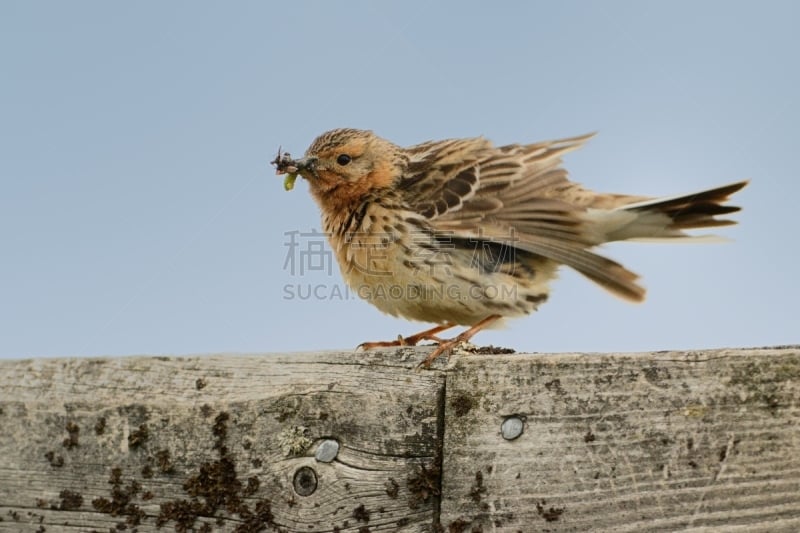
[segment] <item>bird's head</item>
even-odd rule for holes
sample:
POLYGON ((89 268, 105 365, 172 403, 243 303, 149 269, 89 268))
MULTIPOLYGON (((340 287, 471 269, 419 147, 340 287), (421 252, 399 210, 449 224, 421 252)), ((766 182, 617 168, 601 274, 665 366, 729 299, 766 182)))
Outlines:
POLYGON ((287 190, 292 188, 295 176, 300 175, 308 181, 311 193, 321 205, 344 205, 354 202, 368 194, 389 188, 399 179, 407 162, 401 148, 367 130, 351 129, 347 128, 328 131, 315 139, 302 158, 292 159, 287 153, 279 154, 272 164, 276 166, 277 174, 288 174, 285 183, 287 190))

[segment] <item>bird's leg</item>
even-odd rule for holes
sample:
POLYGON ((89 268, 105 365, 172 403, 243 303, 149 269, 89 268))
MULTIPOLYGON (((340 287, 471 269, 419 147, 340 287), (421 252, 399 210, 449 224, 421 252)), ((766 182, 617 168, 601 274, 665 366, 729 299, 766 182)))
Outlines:
POLYGON ((446 323, 432 328, 404 338, 399 335, 397 339, 393 341, 363 342, 357 348, 365 351, 376 348, 385 347, 408 346, 414 346, 421 341, 426 340, 441 342, 441 339, 436 336, 436 334, 456 326, 456 324, 446 323))
POLYGON ((451 339, 443 340, 438 340, 439 343, 435 350, 429 354, 427 358, 418 365, 417 368, 429 368, 434 361, 440 356, 450 352, 460 344, 468 341, 477 333, 502 317, 499 315, 490 315, 457 336, 451 339))

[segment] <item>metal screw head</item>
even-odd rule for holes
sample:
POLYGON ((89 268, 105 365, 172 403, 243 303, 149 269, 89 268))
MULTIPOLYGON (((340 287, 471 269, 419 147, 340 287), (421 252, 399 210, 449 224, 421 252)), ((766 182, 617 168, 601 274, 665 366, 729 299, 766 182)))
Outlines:
POLYGON ((317 487, 317 476, 315 471, 311 467, 303 466, 295 472, 293 480, 293 487, 296 493, 301 496, 309 496, 314 493, 317 487))
POLYGON ((330 463, 337 457, 339 449, 339 444, 337 440, 333 439, 326 439, 320 443, 315 452, 315 459, 320 462, 326 463, 330 463))
POLYGON ((518 416, 514 415, 509 417, 504 420, 501 426, 501 433, 504 439, 509 440, 513 440, 519 437, 523 433, 524 427, 524 421, 518 416))

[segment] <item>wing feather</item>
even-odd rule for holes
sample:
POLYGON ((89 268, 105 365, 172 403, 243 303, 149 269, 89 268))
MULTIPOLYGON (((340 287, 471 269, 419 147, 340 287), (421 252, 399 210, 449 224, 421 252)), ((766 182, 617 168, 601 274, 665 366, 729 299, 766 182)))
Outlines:
POLYGON ((509 145, 495 148, 484 138, 461 139, 424 143, 407 149, 409 160, 408 169, 399 186, 407 205, 427 218, 434 231, 451 232, 460 237, 480 239, 509 245, 571 267, 621 297, 636 301, 643 300, 644 290, 636 282, 638 276, 617 263, 588 250, 595 242, 587 231, 585 217, 586 207, 558 199, 563 191, 578 186, 568 181, 566 172, 561 166, 561 155, 578 148, 593 135, 583 136, 527 145, 509 145))

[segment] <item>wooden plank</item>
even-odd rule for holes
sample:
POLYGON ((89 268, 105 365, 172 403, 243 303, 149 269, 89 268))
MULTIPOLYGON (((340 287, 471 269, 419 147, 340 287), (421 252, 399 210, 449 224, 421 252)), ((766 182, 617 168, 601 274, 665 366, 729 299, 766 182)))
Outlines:
POLYGON ((404 359, 394 352, 366 354, 329 353, 283 356, 135 357, 131 358, 0 361, 0 531, 186 531, 418 531, 430 528, 439 505, 433 493, 414 483, 423 468, 434 470, 444 379, 442 372, 412 372, 418 357, 404 359), (326 463, 314 459, 319 443, 334 438, 340 447, 334 462, 326 463))
POLYGON ((465 356, 458 359, 447 380, 441 514, 441 524, 450 531, 633 531, 800 531, 800 348, 786 348, 617 355, 594 354, 465 356), (524 420, 524 433, 513 441, 501 436, 501 423, 514 414, 524 420))
POLYGON ((168 531, 451 531, 628 531, 653 530, 800 531, 800 349, 789 348, 611 355, 460 355, 430 371, 412 371, 428 349, 385 350, 366 354, 331 353, 278 356, 233 356, 2 361, 0 369, 0 531, 168 531), (514 441, 502 438, 501 423, 514 414, 524 420, 524 433, 514 441), (341 445, 337 457, 328 464, 314 458, 320 444, 332 438, 341 445))

